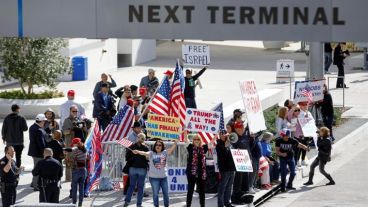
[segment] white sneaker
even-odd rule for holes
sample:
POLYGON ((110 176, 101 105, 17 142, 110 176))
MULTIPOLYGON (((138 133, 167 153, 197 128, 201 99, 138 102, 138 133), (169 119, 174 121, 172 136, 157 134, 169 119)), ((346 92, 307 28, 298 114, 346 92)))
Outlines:
POLYGON ((260 189, 256 188, 254 188, 252 189, 256 192, 260 192, 260 189))
POLYGON ((308 164, 303 160, 301 164, 304 166, 308 166, 308 164))
POLYGON ((297 163, 298 168, 299 167, 301 167, 301 162, 299 160, 297 163))
POLYGON ((249 194, 256 194, 255 190, 252 188, 249 189, 249 194))

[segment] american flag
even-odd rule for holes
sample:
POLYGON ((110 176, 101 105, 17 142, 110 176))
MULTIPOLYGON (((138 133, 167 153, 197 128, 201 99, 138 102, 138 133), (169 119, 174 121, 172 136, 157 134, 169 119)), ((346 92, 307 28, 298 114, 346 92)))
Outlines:
POLYGON ((96 119, 94 126, 92 127, 93 131, 91 131, 87 138, 85 142, 85 146, 88 154, 90 158, 88 162, 87 163, 87 179, 85 187, 85 191, 87 195, 92 191, 98 187, 100 181, 100 177, 102 170, 102 156, 103 152, 101 144, 101 134, 98 122, 96 119))
POLYGON ((313 102, 313 96, 312 91, 307 88, 306 88, 300 93, 305 97, 307 97, 308 103, 308 104, 313 102))
MULTIPOLYGON (((221 103, 217 105, 211 110, 214 111, 220 112, 220 118, 219 133, 226 133, 226 131, 224 123, 223 108, 223 104, 221 103)), ((202 132, 200 132, 198 133, 201 138, 203 143, 207 144, 211 142, 214 138, 215 137, 214 134, 210 133, 202 132)))
POLYGON ((119 191, 121 188, 121 182, 119 181, 113 181, 112 184, 114 192, 115 191, 119 191))
MULTIPOLYGON (((184 93, 185 81, 182 69, 177 61, 176 68, 174 73, 174 77, 170 97, 170 101, 169 114, 174 117, 178 117, 180 119, 180 123, 183 128, 185 123, 186 108, 184 96, 184 93)), ((182 135, 181 140, 183 140, 183 136, 182 135)))
POLYGON ((150 105, 149 104, 149 109, 153 112, 159 115, 168 115, 169 113, 169 106, 170 94, 171 88, 169 80, 167 76, 166 75, 161 85, 153 99, 150 105))
POLYGON ((122 138, 124 139, 120 139, 117 143, 127 148, 128 148, 134 143, 126 138, 122 138))
POLYGON ((124 107, 120 109, 118 113, 115 115, 113 119, 102 134, 102 142, 119 140, 122 138, 127 136, 130 132, 133 124, 134 118, 134 112, 133 108, 128 105, 125 105, 124 107))

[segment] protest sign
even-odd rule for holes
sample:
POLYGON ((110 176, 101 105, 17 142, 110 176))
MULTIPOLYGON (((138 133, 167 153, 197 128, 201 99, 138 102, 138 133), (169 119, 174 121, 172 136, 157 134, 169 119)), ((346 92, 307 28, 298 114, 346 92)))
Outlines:
POLYGON ((294 102, 295 103, 304 102, 308 102, 308 95, 307 95, 309 92, 312 96, 313 102, 317 102, 318 101, 323 100, 324 96, 323 91, 323 86, 325 82, 325 80, 320 80, 316 81, 298 81, 295 83, 294 102))
POLYGON ((221 113, 216 111, 208 111, 195 109, 191 108, 187 108, 186 112, 186 116, 185 123, 186 129, 192 132, 203 132, 217 134, 219 130, 220 121, 221 113))
POLYGON ((302 130, 304 137, 312 137, 316 136, 316 134, 317 128, 315 124, 315 120, 313 118, 307 117, 305 118, 298 118, 298 120, 302 129, 302 130))
POLYGON ((253 172, 252 162, 250 158, 247 150, 233 149, 231 149, 231 152, 236 169, 237 172, 253 172))
POLYGON ((147 135, 150 137, 163 139, 164 140, 178 140, 182 131, 179 118, 175 117, 165 116, 153 114, 149 114, 148 117, 146 124, 147 135))
POLYGON ((183 44, 182 47, 182 56, 183 62, 185 66, 206 66, 210 65, 210 49, 208 45, 187 45, 183 44))
POLYGON ((278 60, 276 64, 276 83, 285 82, 293 81, 294 79, 294 70, 295 72, 294 64, 294 60, 284 59, 280 59, 282 60, 278 60))
POLYGON ((263 112, 261 104, 254 80, 250 80, 248 81, 240 81, 239 83, 246 114, 249 126, 250 132, 252 133, 256 133, 262 130, 266 130, 264 115, 263 117, 263 112))
POLYGON ((186 168, 182 167, 168 167, 168 180, 169 192, 172 193, 180 193, 187 192, 188 190, 188 185, 186 173, 186 168))

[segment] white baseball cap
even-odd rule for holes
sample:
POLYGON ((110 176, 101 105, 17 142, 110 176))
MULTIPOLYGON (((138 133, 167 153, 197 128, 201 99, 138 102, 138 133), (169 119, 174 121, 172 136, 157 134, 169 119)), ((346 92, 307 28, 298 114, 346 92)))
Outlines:
POLYGON ((36 117, 36 121, 46 121, 47 120, 44 114, 38 114, 36 117))

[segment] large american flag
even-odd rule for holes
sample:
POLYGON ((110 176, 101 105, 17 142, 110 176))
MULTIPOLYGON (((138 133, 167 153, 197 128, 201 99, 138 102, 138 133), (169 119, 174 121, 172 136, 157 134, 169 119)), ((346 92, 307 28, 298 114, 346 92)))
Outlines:
POLYGON ((313 96, 312 91, 307 88, 306 88, 300 93, 305 97, 307 97, 308 103, 308 104, 313 102, 313 96))
POLYGON ((133 142, 126 138, 123 138, 119 140, 118 143, 119 144, 125 147, 125 148, 129 148, 132 144, 133 146, 133 142))
POLYGON ((183 128, 185 123, 186 108, 184 96, 184 93, 185 81, 182 69, 177 61, 175 72, 174 71, 174 76, 170 98, 169 115, 174 116, 172 117, 177 117, 180 119, 180 123, 183 128))
POLYGON ((85 142, 85 146, 88 154, 90 158, 88 162, 87 163, 87 175, 85 189, 86 194, 90 194, 90 192, 97 188, 99 184, 100 180, 100 176, 102 171, 102 156, 103 152, 101 144, 101 134, 99 125, 97 120, 96 120, 93 127, 92 126, 93 131, 91 131, 87 138, 85 142))
MULTIPOLYGON (((223 108, 223 104, 221 103, 217 105, 211 110, 214 111, 220 112, 220 118, 219 133, 226 133, 226 131, 224 123, 223 108)), ((201 132, 198 133, 201 138, 203 143, 207 144, 211 142, 214 139, 215 135, 211 133, 201 132)))
POLYGON ((133 124, 134 118, 134 112, 133 108, 128 105, 125 105, 124 107, 120 109, 118 113, 115 115, 113 119, 102 134, 102 140, 103 142, 110 141, 114 141, 119 140, 127 136, 130 132, 133 124))
POLYGON ((166 75, 161 85, 156 94, 153 98, 151 104, 149 105, 149 109, 153 112, 159 115, 168 115, 169 113, 169 108, 170 94, 171 88, 169 80, 167 76, 166 75))

